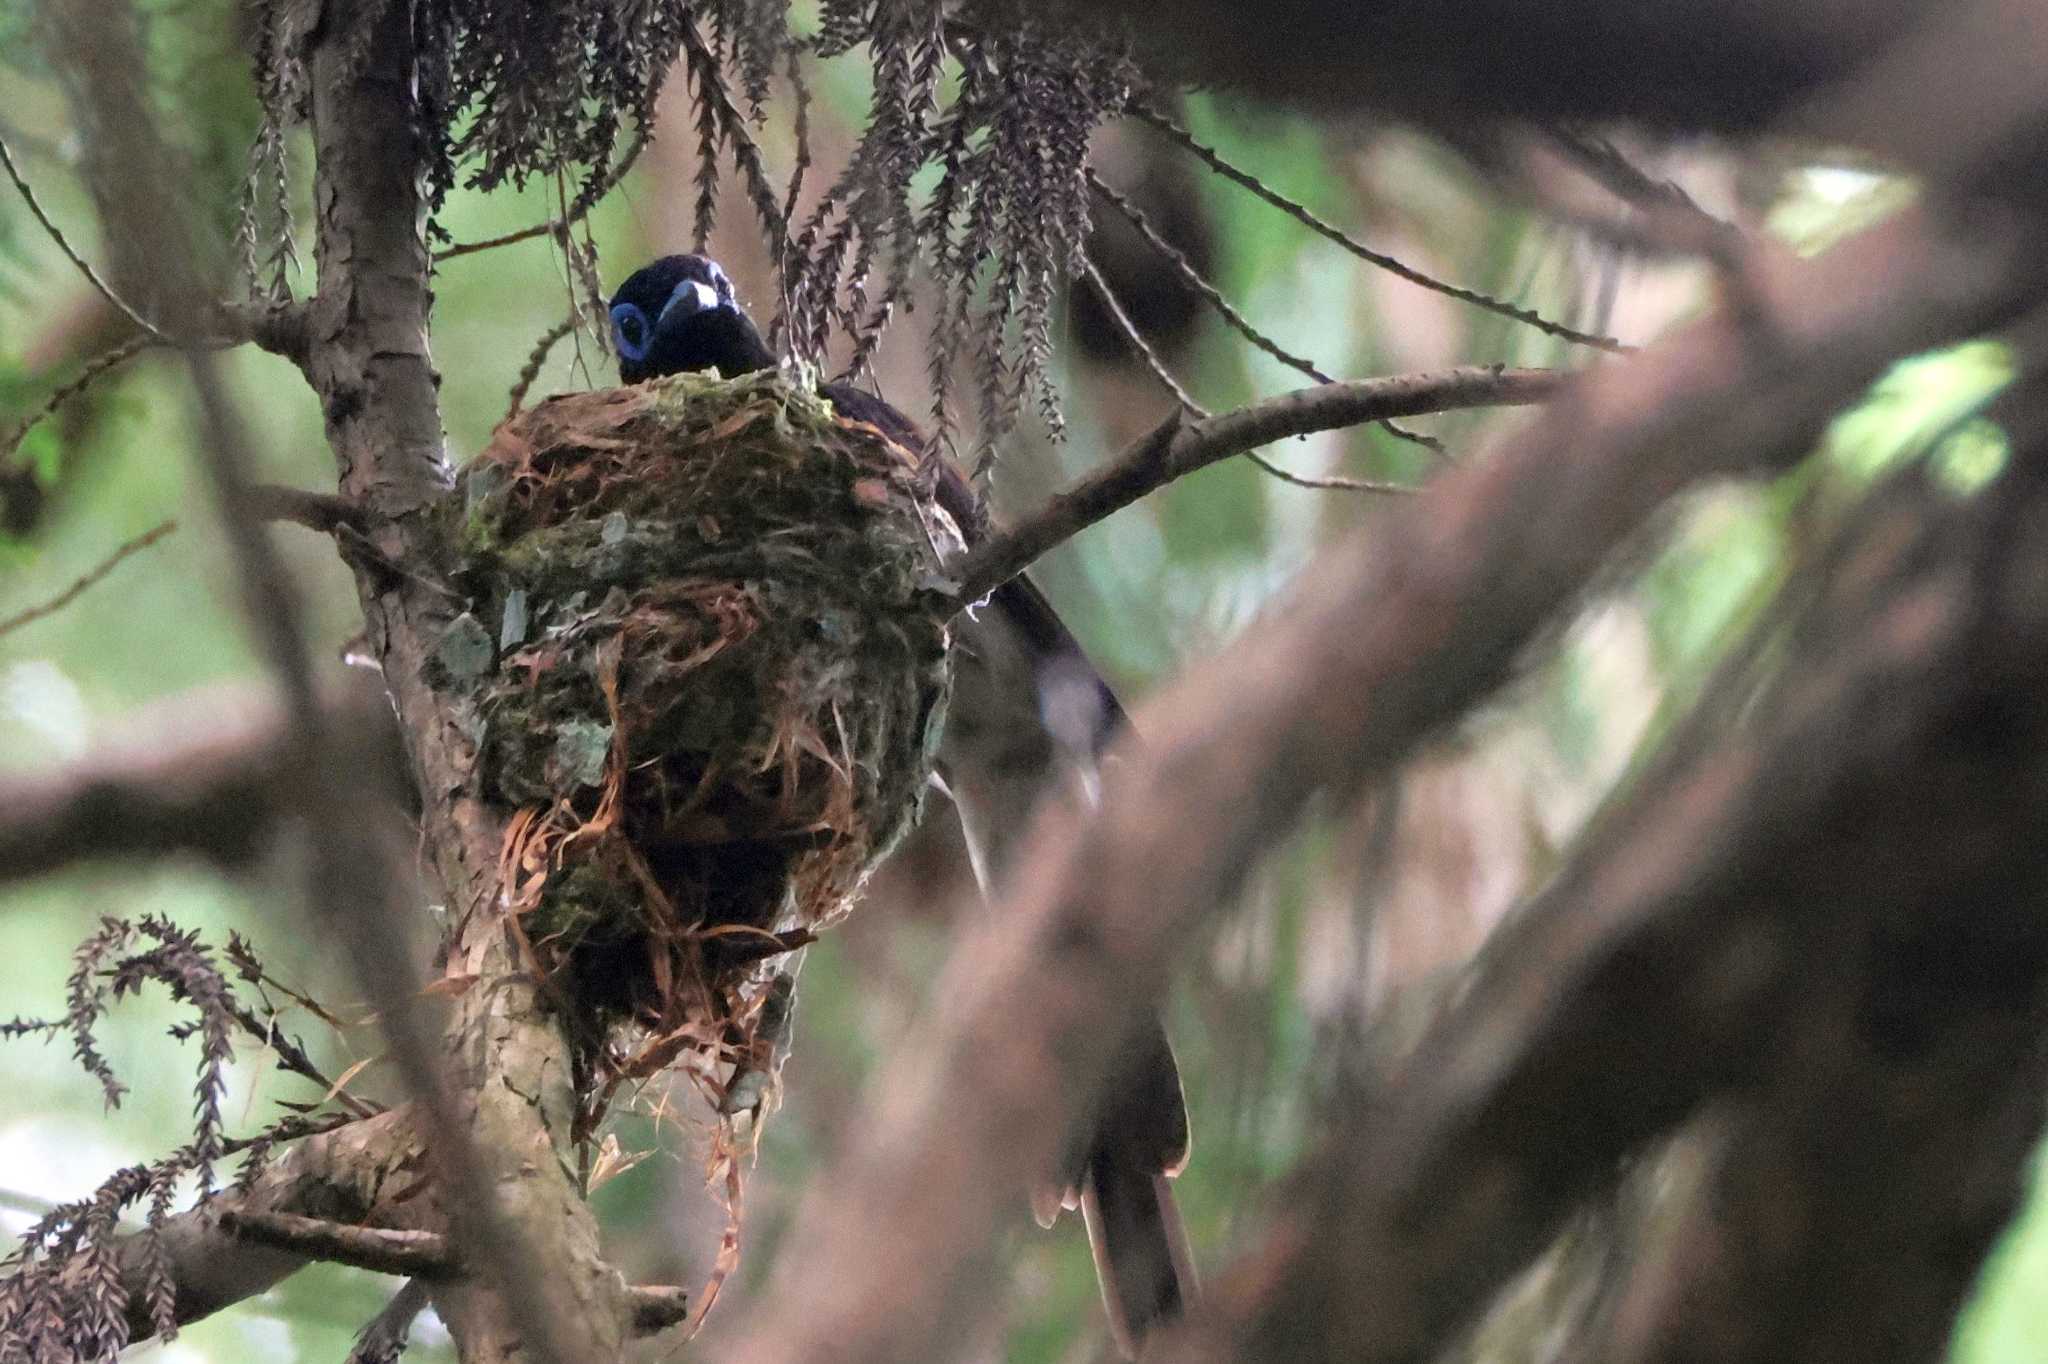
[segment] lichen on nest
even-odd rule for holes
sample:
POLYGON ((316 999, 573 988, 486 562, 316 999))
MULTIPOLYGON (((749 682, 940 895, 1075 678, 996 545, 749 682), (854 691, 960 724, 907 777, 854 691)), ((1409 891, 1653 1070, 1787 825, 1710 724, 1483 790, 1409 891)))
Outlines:
POLYGON ((945 599, 935 591, 945 527, 912 454, 776 374, 725 381, 697 374, 548 400, 508 422, 464 472, 453 510, 471 608, 449 628, 438 657, 464 702, 485 796, 513 810, 502 866, 507 902, 561 999, 603 1046, 611 1080, 648 1074, 687 1052, 732 1060, 752 1044, 770 959, 844 912, 865 876, 918 816, 949 688, 945 599), (613 1025, 630 1019, 646 1030, 622 1050, 613 1025))

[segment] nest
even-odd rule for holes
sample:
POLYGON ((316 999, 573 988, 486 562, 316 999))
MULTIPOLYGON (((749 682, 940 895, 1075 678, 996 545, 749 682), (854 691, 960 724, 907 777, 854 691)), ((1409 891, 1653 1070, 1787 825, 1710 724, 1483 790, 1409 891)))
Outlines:
POLYGON ((512 810, 502 867, 506 897, 532 952, 614 1085, 694 1055, 725 1111, 779 1010, 774 962, 848 909, 866 875, 918 818, 949 686, 945 600, 933 591, 945 526, 912 454, 772 373, 726 382, 698 374, 548 400, 507 423, 461 477, 463 580, 476 604, 450 627, 438 655, 451 685, 466 693, 484 795, 512 810))

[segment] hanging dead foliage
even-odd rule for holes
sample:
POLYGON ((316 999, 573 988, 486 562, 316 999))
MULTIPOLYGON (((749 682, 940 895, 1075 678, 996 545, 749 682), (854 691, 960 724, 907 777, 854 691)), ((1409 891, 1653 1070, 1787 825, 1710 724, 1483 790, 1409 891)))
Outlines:
MULTIPOLYGON (((1084 167, 1091 133, 1122 110, 1141 78, 1119 28, 1044 16, 1011 0, 822 0, 816 33, 792 31, 787 0, 570 0, 509 6, 486 0, 419 0, 412 10, 420 67, 408 83, 434 211, 457 183, 488 189, 538 180, 559 189, 563 222, 574 223, 608 190, 630 152, 625 135, 645 136, 670 73, 684 73, 697 136, 696 245, 711 233, 726 167, 733 170, 783 276, 775 335, 801 359, 819 362, 836 336, 852 339, 848 372, 860 371, 922 271, 939 296, 930 318, 934 430, 950 440, 961 381, 972 375, 983 456, 1030 409, 1057 434, 1062 422, 1049 367, 1054 305, 1091 226, 1084 167), (868 63, 874 88, 865 128, 844 169, 807 210, 791 219, 810 159, 806 116, 798 114, 787 184, 772 175, 759 143, 778 72, 806 103, 806 68, 829 58, 868 63)), ((305 64, 307 8, 290 0, 258 0, 251 30, 264 115, 253 148, 240 240, 251 285, 272 297, 285 297, 293 258, 286 129, 305 118, 311 75, 305 64)), ((324 21, 351 24, 361 52, 389 0, 364 0, 328 9, 324 21)))

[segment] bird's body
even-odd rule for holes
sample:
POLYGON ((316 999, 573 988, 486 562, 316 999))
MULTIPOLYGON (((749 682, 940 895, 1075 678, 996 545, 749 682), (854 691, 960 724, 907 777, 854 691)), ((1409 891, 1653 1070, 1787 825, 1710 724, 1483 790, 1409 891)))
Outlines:
MULTIPOLYGON (((1066 780, 1092 793, 1094 760, 1127 723, 1116 698, 1041 592, 1022 575, 997 588, 981 612, 963 620, 959 667, 937 767, 960 816, 977 877, 989 893, 999 886, 1033 807, 1048 790, 1066 780)), ((1063 1161, 1063 1187, 1034 1198, 1034 1210, 1048 1224, 1061 1205, 1083 1208, 1112 1328, 1125 1355, 1134 1355, 1150 1331, 1181 1314, 1195 1286, 1191 1260, 1167 1182, 1187 1159, 1188 1129, 1178 1070, 1163 1030, 1155 1018, 1136 1036, 1116 1065, 1090 1134, 1063 1161)), ((613 337, 626 383, 687 370, 711 369, 728 378, 777 366, 777 358, 736 300, 729 277, 706 257, 664 256, 628 278, 611 300, 613 337)), ((820 388, 842 417, 872 425, 908 450, 923 453, 926 442, 916 425, 890 404, 847 383, 820 388)), ((957 469, 941 458, 936 463, 935 499, 970 539, 981 532, 978 499, 957 469)))

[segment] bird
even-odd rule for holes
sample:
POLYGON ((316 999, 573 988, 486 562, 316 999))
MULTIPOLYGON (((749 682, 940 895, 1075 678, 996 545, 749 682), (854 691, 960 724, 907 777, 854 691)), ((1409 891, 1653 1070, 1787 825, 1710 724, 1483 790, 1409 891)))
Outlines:
MULTIPOLYGON (((996 894, 1038 799, 1063 782, 1092 797, 1096 762, 1129 723, 1117 698, 1036 584, 1021 574, 995 590, 980 610, 962 615, 954 694, 937 758, 938 781, 956 810, 974 872, 987 898, 996 894)), ((1058 1184, 1033 1192, 1033 1213, 1048 1227, 1064 1206, 1083 1212, 1112 1338, 1125 1358, 1136 1358, 1147 1339, 1185 1313, 1197 1288, 1192 1254, 1169 1184, 1190 1155, 1187 1110, 1177 1064, 1162 1023, 1154 1015, 1117 1058, 1099 1108, 1062 1159, 1058 1184)), ((713 370, 726 379, 777 367, 779 359, 739 302, 727 271, 705 255, 679 254, 659 258, 626 277, 608 303, 621 381, 629 385, 678 372, 713 370)), ((842 418, 865 423, 920 457, 928 445, 917 425, 884 400, 847 382, 828 382, 818 388, 842 418)), ((937 458, 934 499, 972 543, 986 533, 986 519, 971 484, 949 460, 937 458)))

